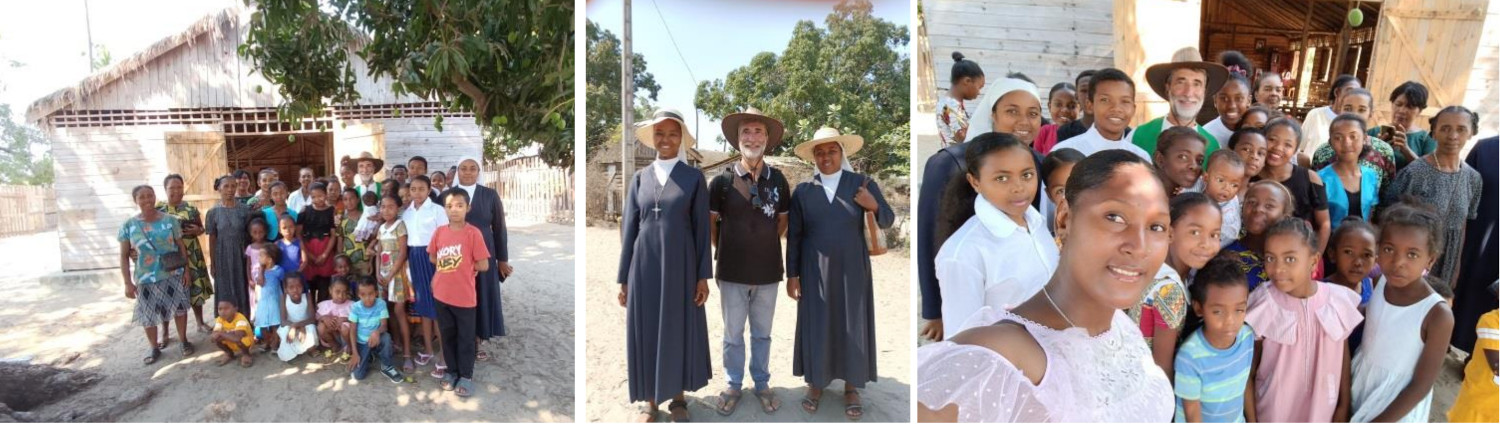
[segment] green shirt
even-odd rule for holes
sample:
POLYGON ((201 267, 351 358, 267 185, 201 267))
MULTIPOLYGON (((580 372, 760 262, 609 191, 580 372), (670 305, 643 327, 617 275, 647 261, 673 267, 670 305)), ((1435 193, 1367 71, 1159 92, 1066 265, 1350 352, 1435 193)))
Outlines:
MULTIPOLYGON (((1163 130, 1165 117, 1160 117, 1144 124, 1135 129, 1131 134, 1131 139, 1132 143, 1144 150, 1149 155, 1154 157, 1156 150, 1155 150, 1158 138, 1163 130)), ((1195 129, 1207 141, 1204 153, 1206 157, 1219 149, 1219 141, 1199 124, 1195 129)))
MULTIPOLYGON (((1429 132, 1425 130, 1419 130, 1407 133, 1407 146, 1414 152, 1418 158, 1429 154, 1435 151, 1437 146, 1436 140, 1432 138, 1429 132)), ((1395 150, 1394 158, 1397 169, 1403 168, 1410 163, 1399 150, 1395 150)), ((1370 128, 1367 134, 1372 137, 1378 136, 1380 132, 1380 127, 1376 126, 1370 128)))

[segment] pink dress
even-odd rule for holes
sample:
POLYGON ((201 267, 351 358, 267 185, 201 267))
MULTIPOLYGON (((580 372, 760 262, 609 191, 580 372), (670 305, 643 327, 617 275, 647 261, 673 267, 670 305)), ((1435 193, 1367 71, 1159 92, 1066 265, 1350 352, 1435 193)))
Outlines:
POLYGON ((1007 321, 1023 325, 1043 349, 1047 362, 1043 377, 1039 384, 1034 384, 1005 358, 989 348, 948 342, 933 343, 918 349, 918 406, 936 410, 957 404, 959 422, 1171 422, 1174 412, 1174 394, 1164 372, 1154 363, 1137 326, 1124 312, 1116 311, 1109 330, 1091 338, 1082 328, 1055 330, 1002 310, 984 306, 969 321, 982 320, 988 323, 1007 321))
POLYGON ((1251 294, 1245 322, 1253 328, 1262 342, 1261 358, 1255 381, 1257 418, 1261 422, 1330 422, 1337 406, 1346 343, 1346 339, 1363 318, 1358 309, 1360 295, 1343 286, 1317 281, 1317 290, 1310 298, 1298 299, 1276 288, 1274 284, 1263 284, 1251 294))

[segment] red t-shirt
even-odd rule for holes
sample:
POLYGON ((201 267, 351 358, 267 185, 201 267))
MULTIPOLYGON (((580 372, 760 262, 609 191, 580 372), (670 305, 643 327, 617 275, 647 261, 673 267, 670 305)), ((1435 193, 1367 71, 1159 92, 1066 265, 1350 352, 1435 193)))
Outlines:
POLYGON ((488 260, 491 256, 480 230, 471 224, 466 224, 462 231, 453 230, 447 225, 440 226, 434 233, 432 241, 427 245, 427 253, 436 255, 435 267, 436 272, 432 280, 433 294, 436 299, 446 304, 458 307, 473 307, 477 306, 474 265, 476 261, 488 260))

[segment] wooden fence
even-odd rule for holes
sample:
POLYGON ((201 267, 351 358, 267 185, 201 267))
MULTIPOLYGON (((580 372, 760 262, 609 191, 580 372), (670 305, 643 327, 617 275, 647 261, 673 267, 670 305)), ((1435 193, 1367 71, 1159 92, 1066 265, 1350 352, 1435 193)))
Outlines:
POLYGON ((53 188, 49 186, 0 185, 0 218, 0 237, 28 234, 48 229, 56 228, 57 218, 55 196, 53 188))
POLYGON ((500 165, 497 170, 485 172, 482 178, 486 185, 497 190, 503 200, 507 219, 568 224, 574 223, 574 174, 570 169, 550 167, 538 157, 533 156, 510 160, 500 165))

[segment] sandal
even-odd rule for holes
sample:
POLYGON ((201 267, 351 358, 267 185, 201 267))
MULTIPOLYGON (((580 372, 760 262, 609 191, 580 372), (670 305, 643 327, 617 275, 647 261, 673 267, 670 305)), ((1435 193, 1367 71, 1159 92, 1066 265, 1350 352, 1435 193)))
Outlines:
POLYGON ((460 397, 470 397, 473 393, 473 383, 471 379, 464 378, 460 378, 455 385, 454 390, 455 394, 460 397))
POLYGON ((195 351, 194 346, 190 343, 185 341, 180 344, 180 351, 183 357, 192 356, 195 351))
POLYGON ((406 357, 402 369, 404 374, 410 374, 414 372, 416 367, 414 362, 411 357, 406 357))
POLYGON ((440 389, 444 391, 453 391, 457 383, 458 377, 456 374, 449 374, 444 376, 441 380, 440 389))
POLYGON ((150 365, 155 363, 159 358, 161 354, 160 348, 154 347, 149 351, 148 356, 142 359, 143 365, 150 365))
POLYGON ((415 361, 418 366, 426 366, 430 362, 434 355, 423 353, 418 353, 417 358, 415 361))
POLYGON ((761 405, 763 412, 767 414, 772 414, 779 410, 781 403, 772 389, 767 388, 762 390, 756 390, 754 393, 761 405))
POLYGON ((686 402, 674 399, 668 404, 668 410, 673 422, 691 422, 690 416, 688 412, 688 406, 686 402))
POLYGON ((810 414, 814 414, 818 411, 820 402, 821 401, 822 391, 816 389, 808 388, 808 389, 801 401, 802 410, 810 414), (814 397, 814 390, 816 390, 817 395, 814 397))
POLYGON ((718 401, 716 411, 720 416, 730 416, 736 411, 739 405, 743 392, 738 389, 726 389, 718 394, 718 401))
POLYGON ((654 408, 649 404, 640 404, 638 408, 638 413, 635 422, 642 423, 648 423, 655 422, 656 416, 659 411, 658 409, 654 408))
POLYGON ((448 368, 444 365, 436 365, 434 370, 430 374, 431 377, 441 379, 445 378, 446 374, 445 370, 448 368))
POLYGON ((846 405, 845 412, 846 418, 852 421, 857 421, 861 419, 863 415, 862 404, 860 398, 859 392, 855 390, 850 390, 845 393, 845 399, 846 405))
POLYGON ((489 361, 491 357, 489 353, 482 349, 478 349, 476 353, 476 361, 484 362, 485 361, 489 361))

